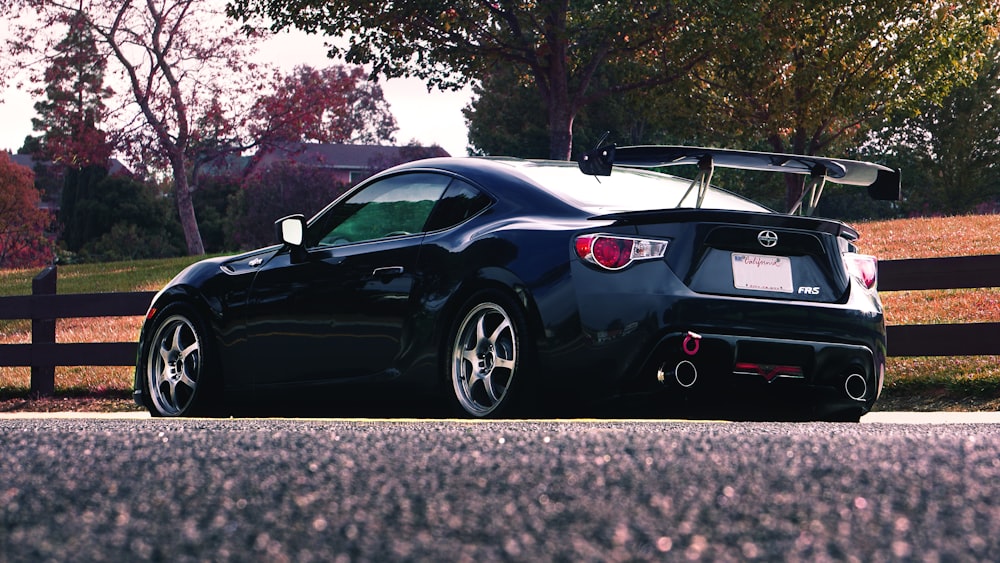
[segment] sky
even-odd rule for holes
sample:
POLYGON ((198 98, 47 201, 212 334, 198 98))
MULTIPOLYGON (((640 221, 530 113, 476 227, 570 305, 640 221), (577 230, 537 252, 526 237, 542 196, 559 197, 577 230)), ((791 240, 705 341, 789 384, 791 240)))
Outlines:
MULTIPOLYGON (((426 85, 418 79, 393 79, 380 81, 384 95, 397 122, 396 140, 398 144, 406 144, 413 139, 424 145, 438 144, 454 156, 466 156, 467 130, 461 110, 471 100, 471 88, 454 92, 428 91, 426 85)), ((263 44, 257 57, 263 62, 268 62, 285 70, 304 64, 319 68, 337 63, 327 57, 322 38, 295 32, 276 35, 263 44)), ((23 143, 25 136, 38 134, 32 130, 31 118, 35 117, 34 100, 24 91, 12 87, 0 92, 0 149, 15 152, 23 143)))

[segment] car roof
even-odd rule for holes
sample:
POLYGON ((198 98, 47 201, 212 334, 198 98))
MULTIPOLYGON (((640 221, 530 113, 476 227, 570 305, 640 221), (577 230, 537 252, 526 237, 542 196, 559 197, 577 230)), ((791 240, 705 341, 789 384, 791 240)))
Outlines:
MULTIPOLYGON (((614 169, 610 176, 594 177, 582 173, 575 162, 544 160, 530 160, 505 157, 459 157, 455 158, 436 158, 413 162, 396 168, 439 168, 462 175, 489 188, 497 179, 495 175, 504 176, 509 182, 528 184, 571 206, 595 215, 622 212, 696 207, 697 190, 689 190, 692 180, 648 170, 621 168, 614 169)), ((712 187, 708 191, 701 208, 764 212, 774 212, 753 201, 719 188, 712 187)))

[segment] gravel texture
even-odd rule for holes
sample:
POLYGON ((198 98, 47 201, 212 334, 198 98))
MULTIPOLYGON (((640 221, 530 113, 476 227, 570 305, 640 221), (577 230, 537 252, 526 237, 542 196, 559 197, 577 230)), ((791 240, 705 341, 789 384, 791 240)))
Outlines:
POLYGON ((582 421, 505 422, 317 420, 0 420, 0 561, 141 560, 200 561, 439 561, 824 560, 891 561, 1000 560, 1000 433, 994 425, 933 425, 582 421))

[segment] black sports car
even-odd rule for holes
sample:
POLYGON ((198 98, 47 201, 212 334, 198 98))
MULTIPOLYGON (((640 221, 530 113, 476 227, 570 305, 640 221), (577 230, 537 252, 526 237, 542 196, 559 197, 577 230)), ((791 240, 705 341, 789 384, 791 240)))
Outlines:
POLYGON ((808 217, 826 181, 866 187, 876 199, 898 198, 899 173, 875 164, 813 157, 686 147, 606 147, 584 155, 578 163, 486 158, 441 158, 412 162, 382 172, 354 188, 308 221, 299 214, 275 222, 280 244, 237 256, 204 260, 182 271, 153 299, 140 338, 135 384, 135 400, 158 416, 214 415, 245 399, 275 397, 277 392, 376 401, 445 399, 457 415, 473 417, 513 416, 617 396, 654 392, 697 400, 732 396, 780 410, 808 404, 807 418, 855 419, 869 411, 882 389, 886 346, 883 312, 876 290, 876 259, 856 253, 857 231, 837 221, 808 217), (778 213, 709 184, 715 166, 809 175, 806 195, 794 215, 778 213), (694 181, 636 168, 696 164, 699 171, 694 181))

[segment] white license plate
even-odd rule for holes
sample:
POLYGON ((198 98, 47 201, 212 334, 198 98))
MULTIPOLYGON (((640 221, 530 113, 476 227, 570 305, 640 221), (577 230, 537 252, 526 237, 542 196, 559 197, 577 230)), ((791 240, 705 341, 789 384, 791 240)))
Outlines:
POLYGON ((734 286, 738 289, 787 293, 793 293, 792 271, 790 258, 781 256, 758 255, 738 253, 732 253, 732 266, 734 286))

